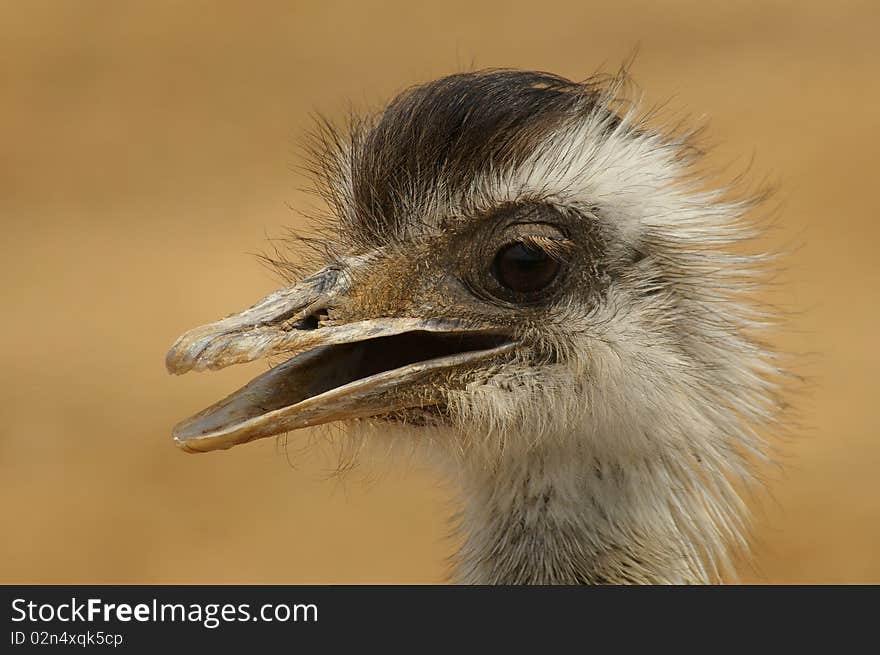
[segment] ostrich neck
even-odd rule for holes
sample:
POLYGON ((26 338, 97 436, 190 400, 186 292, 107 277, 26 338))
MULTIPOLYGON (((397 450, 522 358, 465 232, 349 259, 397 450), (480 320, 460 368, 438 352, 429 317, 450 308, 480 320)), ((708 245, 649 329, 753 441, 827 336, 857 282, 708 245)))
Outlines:
POLYGON ((695 563, 694 552, 669 511, 675 499, 663 497, 663 488, 670 486, 668 480, 656 481, 657 469, 646 462, 605 464, 593 458, 579 458, 559 453, 533 452, 524 457, 511 457, 494 471, 466 470, 461 481, 466 500, 461 517, 465 540, 458 556, 458 582, 477 584, 598 584, 631 583, 696 583, 708 581, 701 565, 695 563))

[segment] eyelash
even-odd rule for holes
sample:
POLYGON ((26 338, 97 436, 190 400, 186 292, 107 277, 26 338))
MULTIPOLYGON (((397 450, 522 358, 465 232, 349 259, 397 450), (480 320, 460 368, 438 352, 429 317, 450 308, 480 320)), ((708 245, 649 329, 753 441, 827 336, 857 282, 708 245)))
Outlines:
POLYGON ((567 263, 574 251, 576 245, 571 240, 562 238, 556 238, 539 235, 524 234, 517 236, 516 240, 526 245, 531 245, 544 251, 551 257, 562 263, 567 263))

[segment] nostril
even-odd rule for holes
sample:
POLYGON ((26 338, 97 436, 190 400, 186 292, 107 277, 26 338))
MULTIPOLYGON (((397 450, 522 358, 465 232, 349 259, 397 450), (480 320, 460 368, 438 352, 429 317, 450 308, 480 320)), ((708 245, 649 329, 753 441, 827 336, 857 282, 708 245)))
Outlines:
POLYGON ((305 316, 291 326, 298 330, 314 330, 319 328, 321 321, 327 319, 328 315, 328 311, 325 307, 313 313, 305 316))
POLYGON ((314 330, 318 328, 319 324, 319 319, 317 315, 311 314, 304 317, 295 323, 293 325, 294 329, 301 330, 314 330))

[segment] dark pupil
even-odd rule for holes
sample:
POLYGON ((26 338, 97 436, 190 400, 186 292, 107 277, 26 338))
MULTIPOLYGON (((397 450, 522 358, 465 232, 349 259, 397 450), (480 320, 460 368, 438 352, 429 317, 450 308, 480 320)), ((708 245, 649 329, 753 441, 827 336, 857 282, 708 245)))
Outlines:
POLYGON ((543 289, 552 282, 560 267, 559 262, 550 257, 545 251, 538 247, 517 242, 503 247, 496 255, 493 266, 495 276, 500 283, 511 290, 522 293, 534 292, 543 289))

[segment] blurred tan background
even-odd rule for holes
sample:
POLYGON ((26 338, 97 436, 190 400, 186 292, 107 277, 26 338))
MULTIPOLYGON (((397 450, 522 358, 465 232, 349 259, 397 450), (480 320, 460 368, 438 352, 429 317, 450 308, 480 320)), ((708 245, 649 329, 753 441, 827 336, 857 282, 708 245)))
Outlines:
POLYGON ((710 119, 713 164, 747 165, 781 185, 780 226, 767 245, 804 244, 787 262, 783 301, 798 312, 779 342, 787 350, 810 354, 799 371, 813 378, 813 388, 799 402, 805 429, 787 446, 784 471, 773 475, 758 518, 755 570, 743 569, 745 582, 880 583, 880 447, 877 400, 880 179, 880 6, 875 2, 644 2, 468 2, 3 2, 0 6, 0 312, 0 531, 0 582, 202 583, 431 583, 444 581, 454 542, 446 535, 455 497, 429 470, 365 470, 340 481, 326 479, 335 462, 330 448, 301 451, 309 435, 293 435, 287 455, 270 439, 216 455, 186 456, 172 447, 170 427, 263 371, 263 364, 180 378, 166 376, 162 357, 179 332, 248 305, 271 289, 276 280, 252 256, 313 202, 301 193, 295 145, 309 127, 311 111, 340 117, 349 106, 374 107, 404 86, 458 70, 494 66, 546 69, 573 78, 615 68, 639 45, 633 73, 648 100, 710 119))

